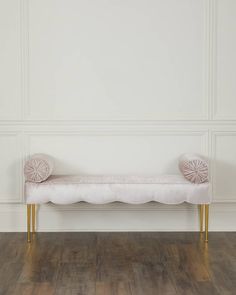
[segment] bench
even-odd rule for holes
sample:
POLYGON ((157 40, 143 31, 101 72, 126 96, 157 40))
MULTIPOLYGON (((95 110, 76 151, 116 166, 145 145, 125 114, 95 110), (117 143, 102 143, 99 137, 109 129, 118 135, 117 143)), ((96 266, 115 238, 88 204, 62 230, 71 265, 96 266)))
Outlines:
POLYGON ((36 214, 36 205, 43 204, 50 202, 56 204, 67 205, 83 201, 94 204, 104 204, 112 202, 121 202, 131 204, 141 204, 153 201, 168 204, 179 204, 184 202, 199 205, 200 221, 200 232, 203 233, 203 225, 205 222, 205 242, 208 242, 208 227, 209 205, 211 201, 211 196, 209 192, 208 169, 208 163, 202 156, 185 154, 179 160, 180 175, 135 176, 124 176, 98 175, 53 175, 53 161, 51 157, 43 154, 35 154, 26 161, 24 169, 25 179, 25 198, 27 206, 27 241, 31 243, 31 233, 35 234, 36 214))

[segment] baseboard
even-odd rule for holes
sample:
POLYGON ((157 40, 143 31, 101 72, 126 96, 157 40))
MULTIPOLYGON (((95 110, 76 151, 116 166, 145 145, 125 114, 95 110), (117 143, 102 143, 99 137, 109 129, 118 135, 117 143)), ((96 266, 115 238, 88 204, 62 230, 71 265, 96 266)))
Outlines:
MULTIPOLYGON (((94 205, 83 203, 79 204, 66 206, 58 206, 50 204, 38 207, 37 217, 38 231, 46 232, 71 231, 199 231, 199 222, 197 206, 187 204, 175 205, 166 205, 151 203, 140 205, 130 205, 118 203, 103 205, 94 205)), ((236 203, 215 203, 210 205, 210 231, 236 231, 236 203)), ((0 232, 21 232, 26 230, 26 206, 21 204, 0 204, 0 232)))

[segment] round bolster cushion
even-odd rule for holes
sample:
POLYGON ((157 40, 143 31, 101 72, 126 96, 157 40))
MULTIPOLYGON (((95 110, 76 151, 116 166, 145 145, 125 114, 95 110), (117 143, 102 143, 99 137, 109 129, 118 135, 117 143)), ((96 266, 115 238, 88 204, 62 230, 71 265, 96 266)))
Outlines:
POLYGON ((52 175, 54 165, 52 157, 49 156, 45 154, 33 154, 26 162, 24 168, 24 173, 26 181, 33 182, 42 182, 46 180, 51 175, 52 175))
POLYGON ((179 168, 184 177, 188 180, 193 183, 199 184, 201 183, 208 182, 208 163, 206 159, 202 156, 195 154, 185 154, 180 157, 179 162, 179 168))

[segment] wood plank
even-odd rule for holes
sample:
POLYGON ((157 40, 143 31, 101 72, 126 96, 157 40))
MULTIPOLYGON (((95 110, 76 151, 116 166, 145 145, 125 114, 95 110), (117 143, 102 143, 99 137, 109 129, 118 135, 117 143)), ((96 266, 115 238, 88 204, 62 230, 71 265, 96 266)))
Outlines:
POLYGON ((159 294, 172 295, 176 294, 185 295, 206 295, 210 294, 219 295, 223 294, 230 295, 235 294, 236 286, 236 233, 211 233, 208 246, 199 239, 199 233, 139 233, 37 233, 32 244, 27 244, 25 233, 0 233, 0 294, 25 295, 29 294, 90 295, 148 295, 159 294))

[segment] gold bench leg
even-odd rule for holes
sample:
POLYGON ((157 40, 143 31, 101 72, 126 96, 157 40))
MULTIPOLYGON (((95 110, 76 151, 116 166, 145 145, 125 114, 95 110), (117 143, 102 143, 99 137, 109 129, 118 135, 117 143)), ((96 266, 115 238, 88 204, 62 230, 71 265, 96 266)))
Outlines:
POLYGON ((208 240, 208 235, 209 219, 209 206, 207 203, 205 206, 204 204, 205 210, 205 241, 207 244, 208 240))
POLYGON ((34 204, 32 204, 32 233, 35 234, 36 230, 36 205, 34 204))
POLYGON ((203 217, 204 213, 204 205, 200 204, 199 206, 199 210, 200 222, 200 233, 203 233, 203 227, 204 215, 203 217))
POLYGON ((31 241, 31 204, 27 204, 27 242, 30 243, 31 241))

